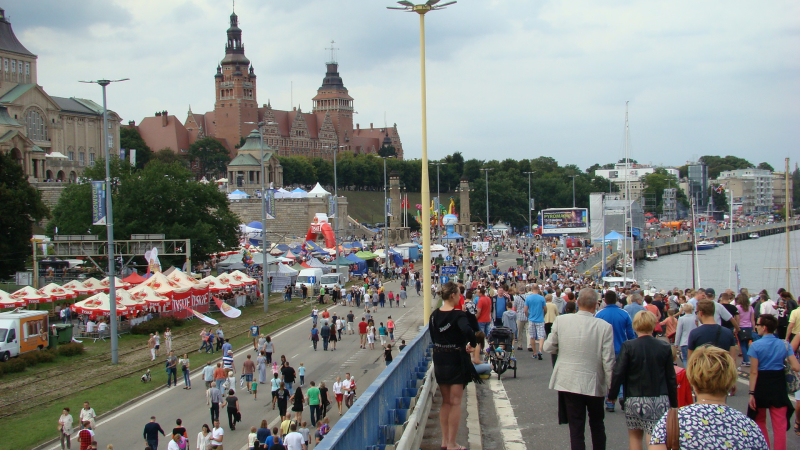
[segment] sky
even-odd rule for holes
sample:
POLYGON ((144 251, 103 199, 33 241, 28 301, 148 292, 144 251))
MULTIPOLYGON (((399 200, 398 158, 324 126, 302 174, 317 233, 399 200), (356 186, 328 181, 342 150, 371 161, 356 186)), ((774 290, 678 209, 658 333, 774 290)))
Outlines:
MULTIPOLYGON (((428 157, 436 160, 459 150, 468 159, 520 159, 544 156, 581 167, 617 161, 624 156, 626 105, 628 101, 631 158, 643 163, 678 166, 704 155, 732 155, 782 168, 786 157, 800 157, 800 3, 792 0, 751 1, 623 0, 460 0, 456 5, 426 15, 428 157)), ((215 69, 222 58, 232 4, 222 0, 11 0, 2 4, 20 41, 38 57, 38 81, 50 95, 83 97, 101 102, 100 87, 80 84, 78 80, 131 78, 108 88, 109 107, 121 115, 124 124, 166 110, 183 121, 190 107, 197 113, 213 110, 215 69)), ((321 84, 333 39, 340 73, 354 101, 355 119, 362 127, 398 124, 406 158, 421 157, 419 22, 417 14, 387 10, 391 0, 303 0, 289 1, 239 0, 235 3, 246 53, 256 70, 258 104, 270 103, 275 109, 312 108, 311 99, 321 84)))

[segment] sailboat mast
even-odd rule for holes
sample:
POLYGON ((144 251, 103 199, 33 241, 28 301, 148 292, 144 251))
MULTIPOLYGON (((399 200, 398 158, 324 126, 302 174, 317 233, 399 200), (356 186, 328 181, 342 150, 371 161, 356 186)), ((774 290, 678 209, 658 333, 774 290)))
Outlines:
POLYGON ((692 241, 692 289, 696 289, 696 243, 695 228, 694 201, 694 197, 691 200, 691 218, 690 222, 692 241))
POLYGON ((791 210, 792 212, 791 203, 792 199, 790 195, 789 184, 789 159, 788 156, 785 160, 785 213, 785 224, 786 246, 786 290, 791 291, 791 269, 790 246, 790 220, 792 216, 791 210))
POLYGON ((728 284, 730 289, 732 285, 731 283, 731 279, 733 268, 732 258, 733 242, 733 194, 732 189, 728 189, 730 201, 729 199, 729 243, 729 280, 728 284))
MULTIPOLYGON (((630 173, 629 166, 628 130, 628 101, 626 101, 625 118, 625 133, 624 140, 625 162, 625 199, 627 204, 627 209, 630 210, 630 198, 628 177, 630 173)), ((629 214, 624 211, 623 218, 624 229, 623 238, 623 258, 622 262, 623 268, 623 285, 627 280, 627 263, 628 251, 627 247, 628 233, 628 228, 627 223, 629 214)))

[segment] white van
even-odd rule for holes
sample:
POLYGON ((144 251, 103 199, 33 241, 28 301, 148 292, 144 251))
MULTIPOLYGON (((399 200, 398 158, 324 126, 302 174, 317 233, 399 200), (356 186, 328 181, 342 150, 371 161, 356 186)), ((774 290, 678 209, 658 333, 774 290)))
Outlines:
POLYGON ((38 311, 17 309, 13 311, 0 314, 0 361, 6 361, 10 358, 26 352, 48 348, 48 313, 44 311, 38 311))
POLYGON ((301 285, 306 285, 310 292, 315 292, 320 289, 323 273, 322 268, 308 268, 300 271, 296 280, 295 289, 301 289, 301 285))
POLYGON ((321 286, 327 290, 339 286, 344 286, 348 279, 347 274, 343 273, 330 273, 322 276, 321 281, 321 286))

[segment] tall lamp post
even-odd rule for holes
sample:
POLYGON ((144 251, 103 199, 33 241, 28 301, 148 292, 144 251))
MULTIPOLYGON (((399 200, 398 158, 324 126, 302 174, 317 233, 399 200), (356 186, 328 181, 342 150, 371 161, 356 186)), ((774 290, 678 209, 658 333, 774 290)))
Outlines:
POLYGON ((437 195, 436 208, 435 212, 437 221, 436 222, 436 231, 439 242, 441 242, 441 227, 440 208, 441 204, 440 191, 440 171, 439 169, 441 165, 446 164, 441 162, 434 162, 430 164, 437 165, 437 195))
POLYGON ((528 203, 527 207, 528 211, 529 231, 529 233, 532 238, 533 234, 532 228, 531 205, 531 175, 537 173, 534 171, 528 171, 530 172, 525 172, 528 176, 529 182, 528 199, 528 203))
MULTIPOLYGON (((420 23, 421 100, 421 123, 422 127, 421 152, 421 201, 424 206, 430 203, 428 172, 427 141, 426 92, 425 51, 425 33, 424 18, 425 14, 433 10, 438 10, 457 2, 451 1, 438 5, 436 0, 428 0, 427 3, 417 5, 405 0, 398 2, 404 7, 387 7, 388 9, 415 12, 419 15, 420 23)), ((421 213, 422 218, 423 262, 423 279, 430 283, 432 279, 431 263, 430 213, 428 209, 423 207, 421 213)), ((427 326, 431 312, 431 294, 430 289, 423 289, 423 323, 427 326)))
POLYGON ((488 176, 488 172, 494 169, 492 168, 481 168, 480 170, 485 171, 486 193, 486 236, 488 236, 488 232, 490 224, 489 209, 489 199, 488 176))
POLYGON ((385 248, 384 249, 384 261, 385 269, 388 270, 388 260, 389 256, 388 241, 388 236, 387 232, 388 226, 388 219, 387 196, 387 190, 388 186, 387 181, 387 176, 386 161, 388 158, 392 158, 395 156, 378 156, 383 159, 384 177, 384 200, 383 204, 384 214, 384 224, 383 231, 385 248))
POLYGON ((261 192, 261 207, 262 229, 262 287, 264 290, 264 299, 263 312, 268 314, 268 305, 270 289, 268 274, 266 227, 266 197, 265 182, 264 159, 264 150, 263 127, 267 125, 277 125, 277 122, 244 122, 248 124, 255 124, 259 133, 260 141, 260 170, 261 192))
POLYGON ((338 149, 346 147, 338 144, 335 146, 326 146, 323 148, 333 149, 334 181, 334 225, 335 249, 336 267, 337 277, 340 272, 339 258, 340 254, 339 251, 338 230, 338 193, 337 160, 338 149))
POLYGON ((576 206, 575 187, 575 178, 579 175, 570 175, 571 179, 572 177, 572 182, 573 200, 573 208, 577 207, 576 206))
POLYGON ((103 102, 103 147, 104 151, 106 176, 105 180, 106 186, 106 221, 108 253, 109 297, 110 313, 110 329, 111 351, 112 364, 118 364, 118 343, 115 272, 112 196, 110 166, 110 153, 109 149, 108 136, 106 88, 110 83, 126 81, 130 79, 126 78, 117 80, 108 80, 104 79, 92 81, 80 81, 83 83, 99 84, 102 88, 103 102))

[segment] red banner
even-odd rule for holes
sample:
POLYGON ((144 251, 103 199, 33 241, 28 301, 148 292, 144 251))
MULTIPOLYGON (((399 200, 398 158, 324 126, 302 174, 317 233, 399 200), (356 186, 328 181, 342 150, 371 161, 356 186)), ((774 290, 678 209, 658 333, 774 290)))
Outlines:
POLYGON ((202 289, 193 288, 181 293, 173 293, 168 313, 177 318, 184 319, 193 316, 192 309, 201 313, 209 312, 209 292, 208 288, 202 289))

